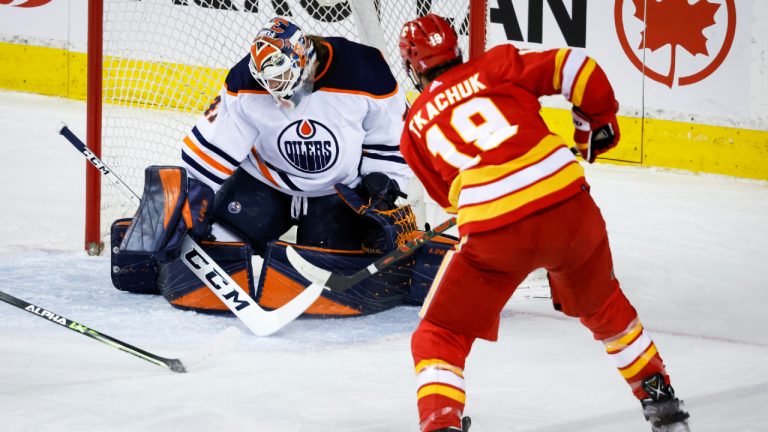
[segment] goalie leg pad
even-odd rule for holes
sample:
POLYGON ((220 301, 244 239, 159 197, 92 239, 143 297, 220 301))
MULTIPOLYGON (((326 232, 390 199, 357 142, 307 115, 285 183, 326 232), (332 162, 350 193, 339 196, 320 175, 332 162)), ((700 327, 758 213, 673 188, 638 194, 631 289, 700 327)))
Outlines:
POLYGON ((448 235, 442 234, 435 237, 423 246, 414 254, 413 259, 411 278, 410 293, 406 300, 407 304, 409 304, 421 306, 436 276, 440 266, 444 258, 448 251, 454 249, 459 242, 455 237, 448 235))
MULTIPOLYGON (((179 259, 158 264, 158 290, 169 303, 176 308, 206 313, 232 314, 229 308, 179 259)), ((213 242, 203 241, 201 246, 211 258, 227 272, 249 296, 254 297, 254 291, 253 274, 251 264, 252 251, 247 244, 239 242, 213 242)))
POLYGON ((111 236, 111 277, 113 284, 118 290, 141 294, 160 294, 157 284, 157 263, 151 253, 122 253, 119 247, 131 223, 131 218, 117 219, 112 225, 110 230, 111 236))
MULTIPOLYGON (((262 270, 256 298, 260 306, 269 309, 279 308, 309 285, 309 281, 303 278, 292 266, 288 260, 285 252, 288 245, 292 246, 308 261, 322 268, 341 274, 351 274, 375 261, 378 257, 364 254, 359 251, 348 251, 314 248, 277 241, 270 243, 262 270)), ((302 316, 321 317, 341 317, 365 315, 379 312, 404 304, 410 293, 410 268, 394 265, 386 270, 372 276, 343 292, 332 292, 325 289, 321 296, 302 316)))
POLYGON ((208 207, 213 203, 214 194, 211 188, 194 179, 189 179, 184 168, 172 166, 150 166, 145 171, 145 181, 141 204, 120 245, 120 253, 127 253, 151 254, 157 260, 173 259, 179 251, 182 239, 189 232, 194 238, 204 238, 211 229, 207 214, 208 207))

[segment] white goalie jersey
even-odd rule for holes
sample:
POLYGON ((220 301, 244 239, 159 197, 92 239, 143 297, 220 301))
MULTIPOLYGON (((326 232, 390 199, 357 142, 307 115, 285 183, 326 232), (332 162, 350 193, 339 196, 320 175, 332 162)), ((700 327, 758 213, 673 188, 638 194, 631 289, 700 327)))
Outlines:
POLYGON ((314 197, 335 194, 334 185, 339 182, 353 187, 359 183, 360 176, 372 172, 382 172, 396 180, 403 191, 412 175, 401 154, 399 144, 406 107, 406 100, 379 50, 340 38, 330 37, 325 39, 330 52, 329 60, 317 69, 313 92, 304 96, 294 108, 278 107, 271 96, 258 84, 249 71, 247 56, 230 70, 223 89, 185 138, 182 148, 182 161, 189 174, 218 190, 223 182, 240 167, 265 184, 292 196, 314 197))

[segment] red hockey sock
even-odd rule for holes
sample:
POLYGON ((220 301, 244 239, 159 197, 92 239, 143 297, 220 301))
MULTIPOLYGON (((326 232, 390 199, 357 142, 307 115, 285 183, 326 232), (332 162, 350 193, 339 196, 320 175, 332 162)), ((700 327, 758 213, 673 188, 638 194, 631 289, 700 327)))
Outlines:
POLYGON ((454 334, 423 319, 412 338, 412 349, 418 385, 417 396, 421 431, 430 431, 448 427, 460 427, 465 401, 465 388, 463 372, 464 361, 470 350, 474 338, 454 334))

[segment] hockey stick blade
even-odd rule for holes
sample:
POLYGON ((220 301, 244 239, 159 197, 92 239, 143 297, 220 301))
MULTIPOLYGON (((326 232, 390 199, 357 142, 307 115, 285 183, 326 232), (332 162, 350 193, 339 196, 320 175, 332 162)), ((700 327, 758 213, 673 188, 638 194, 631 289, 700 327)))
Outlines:
MULTIPOLYGON (((284 306, 271 311, 267 311, 261 308, 256 301, 241 288, 189 235, 185 235, 182 243, 181 260, 246 326, 250 331, 259 336, 267 336, 277 331, 295 319, 314 303, 322 292, 323 287, 311 285, 284 306)), ((103 175, 136 204, 140 203, 140 197, 124 182, 102 161, 88 149, 86 145, 63 123, 59 133, 71 143, 103 175)))
POLYGON ((189 237, 185 236, 182 242, 181 259, 188 268, 215 293, 218 298, 255 334, 261 336, 269 335, 277 331, 300 316, 304 311, 312 305, 322 292, 324 287, 312 284, 286 304, 279 308, 271 311, 264 310, 224 271, 208 256, 206 252, 189 237))
POLYGON ((432 230, 424 232, 421 236, 415 238, 380 258, 371 264, 351 275, 340 275, 320 268, 310 263, 305 259, 291 246, 286 247, 287 257, 292 266, 306 279, 314 284, 322 286, 329 290, 341 292, 397 262, 411 255, 430 240, 456 224, 456 218, 452 217, 432 230))
POLYGON ((187 373, 189 365, 194 369, 198 369, 201 363, 208 363, 222 354, 233 346, 239 338, 239 331, 233 327, 228 328, 215 338, 210 348, 186 359, 176 358, 165 358, 119 340, 101 332, 52 312, 44 308, 30 303, 0 291, 0 300, 4 302, 17 307, 43 319, 45 319, 75 332, 91 338, 112 347, 177 373, 187 373))

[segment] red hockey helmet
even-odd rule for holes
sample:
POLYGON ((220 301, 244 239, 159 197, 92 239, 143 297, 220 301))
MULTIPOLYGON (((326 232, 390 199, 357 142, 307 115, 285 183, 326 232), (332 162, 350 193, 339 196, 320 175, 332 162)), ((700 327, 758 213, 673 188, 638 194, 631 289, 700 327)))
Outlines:
POLYGON ((420 89, 419 76, 433 68, 461 57, 461 53, 458 46, 458 38, 456 32, 445 18, 432 14, 427 15, 405 23, 400 34, 399 46, 405 69, 416 86, 420 89))

